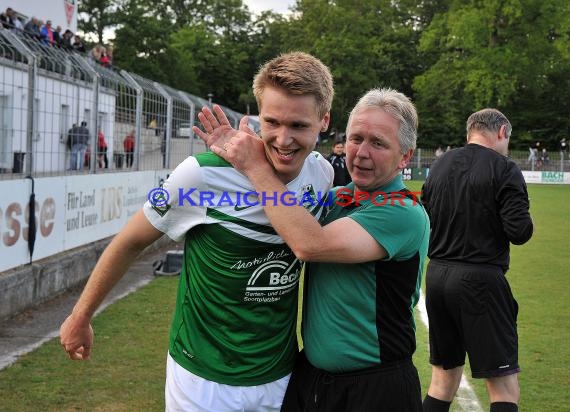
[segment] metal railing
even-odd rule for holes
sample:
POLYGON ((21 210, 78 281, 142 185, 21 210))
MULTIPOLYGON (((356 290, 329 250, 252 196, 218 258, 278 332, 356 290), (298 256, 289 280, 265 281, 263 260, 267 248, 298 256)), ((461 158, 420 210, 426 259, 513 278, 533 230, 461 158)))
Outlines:
MULTIPOLYGON (((0 34, 0 179, 20 178, 25 175, 44 176, 78 173, 101 173, 110 170, 153 170, 173 168, 188 155, 204 151, 204 144, 193 135, 192 126, 197 124, 197 113, 203 106, 212 104, 207 100, 126 71, 102 66, 89 57, 71 50, 46 45, 33 38, 3 30, 0 34), (67 143, 73 127, 84 122, 89 134, 89 144, 82 150, 67 143), (126 136, 133 133, 135 137, 134 154, 126 153, 124 142, 126 136), (98 143, 100 132, 107 146, 105 151, 98 143), (73 166, 79 162, 79 169, 73 166)), ((222 107, 236 128, 243 115, 227 107, 222 107)))

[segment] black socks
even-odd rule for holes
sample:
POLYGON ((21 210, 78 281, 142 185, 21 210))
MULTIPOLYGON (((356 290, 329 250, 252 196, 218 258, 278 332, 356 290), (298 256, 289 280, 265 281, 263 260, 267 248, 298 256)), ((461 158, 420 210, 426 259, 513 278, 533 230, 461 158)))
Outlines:
MULTIPOLYGON (((423 412, 449 412, 451 402, 443 401, 432 397, 428 395, 426 395, 423 401, 423 412)), ((490 412, 518 412, 518 405, 514 403, 506 402, 495 402, 490 404, 490 412)))
POLYGON ((423 412, 448 412, 450 408, 451 402, 443 401, 432 397, 428 395, 426 395, 423 401, 423 412))
POLYGON ((514 403, 506 402, 495 402, 490 404, 490 412, 518 412, 518 405, 514 403))

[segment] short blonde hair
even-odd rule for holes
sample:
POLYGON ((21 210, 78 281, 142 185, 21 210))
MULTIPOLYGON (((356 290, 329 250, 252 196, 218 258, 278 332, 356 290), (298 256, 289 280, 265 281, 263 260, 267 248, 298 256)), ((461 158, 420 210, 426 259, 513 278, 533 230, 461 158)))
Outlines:
POLYGON ((334 92, 333 79, 329 68, 314 56, 303 52, 289 52, 281 55, 265 63, 260 69, 254 78, 253 85, 253 92, 259 108, 261 108, 263 91, 267 87, 276 87, 292 95, 311 95, 315 97, 318 116, 322 119, 331 109, 334 92))

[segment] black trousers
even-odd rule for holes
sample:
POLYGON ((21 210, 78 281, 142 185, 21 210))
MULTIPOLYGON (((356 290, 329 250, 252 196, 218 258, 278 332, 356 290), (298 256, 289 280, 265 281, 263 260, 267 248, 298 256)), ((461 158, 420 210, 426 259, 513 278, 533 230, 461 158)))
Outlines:
POLYGON ((422 412, 421 388, 417 370, 410 359, 381 365, 370 368, 339 374, 332 374, 316 368, 310 364, 303 351, 298 357, 286 392, 281 410, 283 412, 314 412, 318 411, 331 412, 422 412))

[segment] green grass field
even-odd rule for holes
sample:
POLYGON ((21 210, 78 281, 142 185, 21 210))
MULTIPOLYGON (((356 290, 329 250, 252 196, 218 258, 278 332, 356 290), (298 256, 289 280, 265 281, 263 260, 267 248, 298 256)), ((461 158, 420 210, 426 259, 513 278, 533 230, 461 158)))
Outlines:
MULTIPOLYGON (((94 322, 96 338, 92 359, 86 362, 73 362, 68 360, 56 338, 32 353, 22 356, 20 360, 0 373, 0 411, 164 411, 163 400, 164 374, 168 332, 175 296, 177 278, 158 278, 148 285, 106 309, 94 322)), ((570 224, 570 186, 530 185, 531 209, 536 228, 533 238, 524 246, 511 247, 511 269, 507 275, 519 304, 520 363, 523 370, 520 375, 521 391, 520 411, 570 411, 570 372, 566 366, 570 360, 570 310, 567 301, 566 280, 570 278, 568 253, 570 224)), ((414 360, 419 371, 424 394, 429 383, 430 369, 428 362, 427 332, 418 317, 417 350, 414 360)), ((483 382, 470 380, 481 402, 483 410, 489 410, 483 382)), ((419 190, 421 182, 409 182, 410 189, 419 190)), ((460 405, 454 404, 453 411, 461 411, 460 405)))
MULTIPOLYGON (((519 304, 518 328, 519 332, 519 360, 522 371, 519 376, 521 392, 520 410, 532 412, 539 411, 570 411, 570 371, 565 366, 570 360, 570 321, 570 307, 566 305, 569 295, 565 284, 570 277, 570 262, 568 249, 570 242, 570 186, 556 185, 528 185, 531 207, 531 213, 535 226, 535 231, 531 240, 522 246, 511 246, 511 265, 507 276, 514 294, 519 304)), ((427 350, 423 351, 427 344, 427 336, 424 331, 418 330, 418 348, 415 359, 421 378, 425 393, 429 384, 429 371, 427 350)), ((488 410, 488 401, 483 381, 468 379, 477 395, 484 411, 488 410)), ((421 182, 410 182, 410 189, 421 190, 421 182)), ((455 404, 453 410, 461 411, 455 404)))

